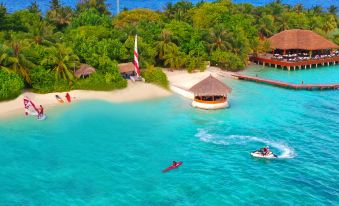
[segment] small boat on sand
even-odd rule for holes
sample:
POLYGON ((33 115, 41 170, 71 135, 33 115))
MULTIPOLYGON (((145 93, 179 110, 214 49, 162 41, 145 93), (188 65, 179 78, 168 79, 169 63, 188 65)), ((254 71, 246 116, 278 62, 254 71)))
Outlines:
POLYGON ((55 95, 55 97, 58 101, 60 103, 64 103, 64 101, 59 95, 55 95))

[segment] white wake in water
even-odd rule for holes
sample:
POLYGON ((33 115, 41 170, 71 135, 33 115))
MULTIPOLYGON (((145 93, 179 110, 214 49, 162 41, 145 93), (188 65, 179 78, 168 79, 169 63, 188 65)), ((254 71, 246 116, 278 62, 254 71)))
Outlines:
POLYGON ((276 148, 282 153, 277 157, 282 158, 292 158, 296 156, 294 150, 290 147, 282 143, 280 143, 272 141, 266 139, 253 136, 235 135, 221 135, 208 133, 208 131, 203 129, 198 129, 198 133, 195 136, 199 138, 202 141, 209 143, 224 145, 241 144, 246 144, 250 142, 255 142, 262 143, 271 147, 272 148, 276 148))

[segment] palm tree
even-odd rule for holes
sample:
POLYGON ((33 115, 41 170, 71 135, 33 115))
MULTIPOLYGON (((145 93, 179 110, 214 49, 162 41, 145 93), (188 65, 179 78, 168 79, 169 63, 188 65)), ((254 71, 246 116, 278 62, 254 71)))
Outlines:
POLYGON ((323 9, 320 5, 317 5, 313 7, 312 10, 315 14, 319 14, 322 13, 323 9))
POLYGON ((156 48, 157 48, 159 59, 163 59, 166 54, 166 53, 170 52, 176 47, 178 46, 172 42, 171 41, 171 37, 172 33, 168 30, 164 29, 161 33, 160 38, 161 40, 157 42, 156 48))
POLYGON ((60 8, 61 6, 59 0, 51 0, 50 3, 50 10, 56 10, 60 8))
POLYGON ((175 10, 173 4, 169 2, 169 4, 168 2, 164 8, 165 14, 167 17, 168 18, 173 18, 174 14, 175 14, 175 10))
POLYGON ((258 26, 259 31, 262 35, 267 37, 268 36, 272 35, 275 31, 274 22, 274 17, 271 15, 263 15, 262 18, 259 19, 258 26))
POLYGON ((40 44, 47 43, 51 42, 48 40, 50 39, 53 33, 53 26, 44 21, 35 22, 35 23, 29 27, 29 36, 35 44, 40 44))
POLYGON ((76 6, 78 12, 84 11, 91 8, 96 9, 99 13, 104 14, 110 15, 110 13, 105 2, 107 0, 80 0, 76 6))
POLYGON ((327 15, 323 24, 322 25, 322 30, 326 32, 327 33, 328 33, 336 28, 336 26, 337 26, 335 17, 331 15, 327 15))
POLYGON ((230 42, 231 34, 226 30, 225 30, 223 26, 219 25, 215 27, 210 31, 209 40, 208 39, 209 44, 209 47, 211 51, 214 51, 218 49, 222 50, 226 50, 232 47, 231 46, 230 42))
POLYGON ((49 10, 47 13, 47 18, 57 26, 59 27, 59 28, 70 24, 73 16, 73 12, 71 8, 69 7, 60 7, 58 8, 53 10, 49 10))
POLYGON ((7 68, 7 63, 9 59, 8 52, 8 47, 7 49, 4 45, 0 45, 0 70, 10 71, 8 67, 7 68))
POLYGON ((302 4, 296 4, 294 7, 294 12, 295 10, 298 14, 299 13, 303 12, 304 8, 302 4))
POLYGON ((169 66, 172 69, 177 69, 181 67, 181 66, 185 64, 185 58, 182 57, 184 56, 180 53, 179 48, 176 47, 176 48, 169 52, 165 55, 164 54, 164 59, 165 59, 164 64, 165 66, 169 66))
POLYGON ((175 12, 175 18, 179 21, 181 21, 185 19, 185 14, 187 14, 187 11, 191 9, 192 7, 193 9, 193 4, 191 2, 185 1, 181 1, 177 2, 174 6, 175 12))
POLYGON ((15 72, 21 75, 25 80, 29 85, 31 82, 31 80, 29 76, 29 69, 35 66, 32 62, 28 60, 22 52, 23 49, 27 46, 26 42, 22 41, 14 41, 11 43, 11 47, 9 52, 8 63, 10 69, 15 72))
POLYGON ((53 71, 55 72, 55 76, 56 80, 62 79, 71 81, 75 78, 73 74, 72 69, 75 68, 79 61, 79 58, 73 53, 72 49, 68 47, 64 44, 59 44, 59 43, 54 47, 46 49, 48 53, 47 57, 43 59, 41 64, 43 65, 47 65, 51 66, 53 71))
POLYGON ((336 5, 332 5, 328 8, 328 12, 335 16, 337 15, 338 11, 338 7, 334 6, 336 5))
POLYGON ((32 13, 34 13, 40 16, 41 16, 41 12, 38 5, 37 1, 35 0, 35 2, 34 0, 28 8, 28 10, 32 13))

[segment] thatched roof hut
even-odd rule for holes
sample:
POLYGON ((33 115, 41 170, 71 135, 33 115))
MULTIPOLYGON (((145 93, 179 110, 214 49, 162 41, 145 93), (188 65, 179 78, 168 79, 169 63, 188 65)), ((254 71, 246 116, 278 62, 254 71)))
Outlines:
POLYGON ((211 75, 210 76, 201 81, 192 87, 191 87, 189 91, 193 92, 195 96, 225 96, 232 91, 232 89, 211 75))
POLYGON ((290 49, 313 50, 338 49, 336 48, 339 48, 339 46, 316 33, 309 30, 294 29, 290 30, 286 30, 274 35, 268 39, 269 42, 272 49, 288 50, 290 49))
POLYGON ((126 73, 133 72, 135 71, 135 67, 133 63, 131 62, 127 63, 124 63, 118 64, 118 66, 120 73, 126 73))
POLYGON ((75 71, 75 75, 77 78, 84 77, 88 76, 94 72, 96 72, 96 69, 93 67, 87 64, 81 64, 79 69, 75 71))

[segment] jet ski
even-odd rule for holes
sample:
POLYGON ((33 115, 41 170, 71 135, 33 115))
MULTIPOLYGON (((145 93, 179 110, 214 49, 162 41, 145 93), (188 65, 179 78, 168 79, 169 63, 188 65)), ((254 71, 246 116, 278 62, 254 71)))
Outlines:
POLYGON ((268 159, 277 158, 279 157, 275 154, 271 152, 267 153, 269 154, 264 154, 264 153, 262 149, 255 151, 251 153, 251 156, 258 158, 266 158, 268 159))

